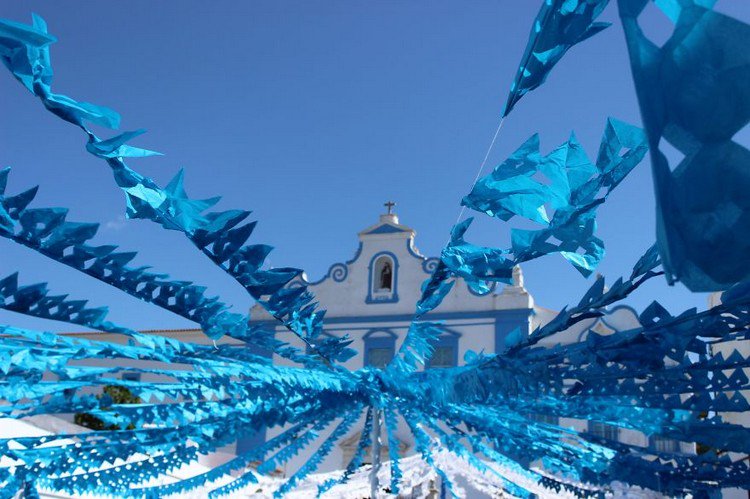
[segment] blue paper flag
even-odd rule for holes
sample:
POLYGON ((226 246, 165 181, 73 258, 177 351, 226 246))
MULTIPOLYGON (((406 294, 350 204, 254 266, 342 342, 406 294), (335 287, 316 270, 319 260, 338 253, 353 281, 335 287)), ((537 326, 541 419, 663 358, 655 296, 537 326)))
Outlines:
MULTIPOLYGON (((129 264, 137 254, 91 243, 99 225, 68 221, 65 208, 32 208, 36 188, 8 195, 8 169, 0 170, 0 236, 142 300, 196 322, 210 339, 226 335, 243 344, 295 361, 287 367, 236 345, 199 345, 130 329, 107 320, 107 308, 51 292, 46 283, 24 284, 17 273, 0 279, 0 308, 28 316, 61 321, 126 337, 126 342, 115 343, 0 325, 0 414, 13 419, 42 414, 77 414, 99 422, 97 431, 0 439, 0 455, 9 465, 0 468, 0 498, 38 497, 38 491, 130 497, 157 497, 188 492, 230 497, 309 449, 306 458, 273 493, 290 496, 365 415, 355 453, 341 475, 318 484, 321 494, 349 481, 371 453, 371 492, 378 494, 382 427, 389 445, 390 492, 397 493, 404 474, 396 433, 406 427, 414 439, 416 452, 436 471, 448 493, 459 493, 437 454, 445 450, 481 473, 496 475, 504 493, 527 498, 540 491, 588 496, 612 495, 614 481, 675 496, 711 497, 724 487, 741 487, 750 482, 750 428, 726 422, 724 413, 748 411, 750 357, 731 347, 750 340, 750 284, 729 271, 740 267, 744 231, 733 236, 739 243, 722 254, 727 227, 742 228, 740 168, 744 155, 726 134, 747 121, 746 102, 719 98, 722 91, 741 97, 749 86, 745 55, 736 49, 748 27, 687 0, 657 2, 679 27, 663 50, 643 45, 634 20, 646 0, 619 0, 648 132, 615 120, 608 120, 596 162, 592 164, 574 138, 542 157, 536 135, 476 185, 463 201, 469 208, 506 221, 518 215, 542 226, 539 230, 513 230, 511 249, 474 246, 465 239, 471 218, 456 225, 416 308, 415 318, 396 358, 384 369, 367 367, 351 372, 340 365, 352 356, 349 339, 323 336, 324 314, 307 287, 289 285, 302 270, 265 265, 271 246, 248 242, 255 227, 244 210, 210 211, 220 199, 192 200, 185 191, 182 171, 164 188, 125 164, 124 159, 158 154, 128 144, 141 130, 102 140, 87 129, 89 122, 115 128, 120 117, 113 111, 53 93, 49 46, 54 41, 39 16, 28 26, 0 19, 0 57, 13 75, 55 115, 85 130, 87 151, 107 162, 126 197, 128 217, 147 219, 181 233, 214 264, 237 280, 257 303, 304 344, 305 351, 274 338, 274 332, 249 326, 247 315, 234 313, 218 298, 205 296, 205 287, 129 264), (466 365, 443 369, 424 369, 444 326, 423 316, 437 307, 459 277, 475 291, 488 292, 487 282, 508 282, 515 264, 558 252, 587 276, 603 256, 603 243, 594 236, 596 210, 644 156, 651 143, 662 220, 659 241, 636 262, 628 279, 620 278, 607 287, 600 276, 580 300, 528 334, 519 329, 506 336, 503 352, 465 354, 466 365), (707 277, 727 288, 718 306, 673 315, 656 301, 640 313, 638 327, 609 334, 590 333, 583 342, 555 344, 555 336, 613 306, 664 272, 700 288, 707 277), (158 484, 158 477, 266 428, 279 428, 278 435, 214 468, 174 483, 158 484), (658 150, 660 136, 686 147, 689 158, 672 173, 658 150), (659 437, 675 444, 669 448, 646 448, 615 438, 618 428, 659 437), (717 253, 706 253, 705 246, 681 247, 694 241, 681 216, 699 225, 717 253), (584 432, 559 424, 560 420, 586 420, 614 431, 584 432), (705 93, 717 97, 709 111, 701 101, 705 93), (705 172, 710 161, 720 161, 712 176, 705 172), (124 371, 145 375, 138 379, 122 379, 124 371), (721 225, 707 224, 695 208, 721 225)), ((602 28, 592 21, 607 2, 547 1, 530 53, 537 62, 527 63, 506 114, 524 91, 535 87, 568 47, 602 28)))
POLYGON ((750 151, 732 138, 750 122, 750 26, 738 20, 711 10, 714 0, 655 1, 675 25, 672 35, 661 47, 649 39, 638 26, 638 19, 647 4, 645 0, 617 0, 626 36, 634 81, 651 150, 651 158, 657 204, 657 240, 669 281, 680 281, 693 291, 718 291, 750 277, 750 208, 746 194, 750 188, 750 151), (668 142, 683 158, 669 158, 663 153, 668 142))
POLYGON ((502 117, 507 116, 519 100, 527 93, 543 84, 551 70, 572 46, 587 39, 608 27, 609 23, 594 22, 608 4, 609 0, 544 0, 532 28, 527 45, 509 94, 502 117))

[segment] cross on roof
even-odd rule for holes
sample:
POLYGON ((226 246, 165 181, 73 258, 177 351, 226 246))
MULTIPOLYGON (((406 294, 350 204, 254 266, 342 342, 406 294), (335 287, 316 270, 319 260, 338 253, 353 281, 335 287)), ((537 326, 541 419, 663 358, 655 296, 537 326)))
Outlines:
POLYGON ((384 206, 387 207, 387 212, 389 215, 392 214, 392 210, 396 205, 396 203, 392 201, 386 201, 388 202, 384 203, 384 206))

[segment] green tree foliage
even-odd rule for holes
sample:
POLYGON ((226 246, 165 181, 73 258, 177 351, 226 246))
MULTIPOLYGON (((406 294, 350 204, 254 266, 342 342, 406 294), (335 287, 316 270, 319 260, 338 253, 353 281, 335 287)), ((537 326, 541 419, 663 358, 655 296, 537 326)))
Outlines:
MULTIPOLYGON (((137 404, 142 402, 141 399, 134 395, 128 388, 114 385, 106 385, 103 390, 103 394, 98 396, 99 400, 104 395, 108 395, 111 399, 113 404, 137 404)), ((74 423, 81 426, 94 430, 116 430, 121 428, 116 425, 108 425, 99 418, 88 413, 77 413, 74 417, 74 423)), ((126 429, 134 429, 134 425, 129 425, 126 429)))

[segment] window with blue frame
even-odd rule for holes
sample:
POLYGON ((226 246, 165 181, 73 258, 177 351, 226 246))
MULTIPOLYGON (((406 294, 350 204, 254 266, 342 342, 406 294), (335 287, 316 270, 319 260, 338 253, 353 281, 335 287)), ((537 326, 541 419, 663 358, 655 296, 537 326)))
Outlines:
POLYGON ((455 348, 450 346, 437 346, 434 350, 433 354, 429 362, 429 368, 446 368, 455 366, 455 357, 456 355, 455 348))
POLYGON ((364 352, 365 356, 364 361, 364 365, 380 368, 387 366, 395 354, 395 350, 396 334, 389 330, 373 330, 364 335, 363 339, 365 345, 364 352))
POLYGON ((613 425, 597 421, 588 421, 588 431, 594 435, 601 438, 617 441, 619 438, 619 428, 613 425))
POLYGON ((438 338, 438 340, 434 346, 433 354, 428 363, 428 368, 443 368, 454 367, 457 365, 458 357, 458 343, 459 333, 448 332, 438 338))
POLYGON ((137 372, 126 372, 122 374, 121 378, 122 380, 131 381, 140 381, 141 379, 141 373, 137 372))
POLYGON ((542 414, 530 414, 529 419, 536 422, 541 423, 553 425, 559 425, 559 419, 556 415, 542 414))
POLYGON ((676 440, 656 435, 650 436, 649 442, 651 449, 657 452, 666 453, 674 453, 679 452, 679 442, 676 440))

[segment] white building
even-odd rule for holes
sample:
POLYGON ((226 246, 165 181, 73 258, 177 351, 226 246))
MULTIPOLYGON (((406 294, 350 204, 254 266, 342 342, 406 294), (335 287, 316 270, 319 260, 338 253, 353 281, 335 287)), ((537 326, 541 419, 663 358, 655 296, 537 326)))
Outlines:
MULTIPOLYGON (((307 284, 323 307, 327 309, 324 334, 335 336, 349 335, 358 353, 344 365, 352 371, 368 365, 384 367, 398 350, 411 322, 422 284, 438 264, 438 259, 425 257, 415 248, 415 230, 401 223, 389 205, 389 213, 381 215, 379 221, 358 233, 359 245, 351 259, 342 263, 334 263, 320 280, 312 281, 304 274, 290 286, 307 284)), ((505 337, 517 327, 527 334, 539 325, 547 322, 557 315, 555 311, 539 307, 525 288, 521 269, 516 268, 512 285, 493 290, 483 295, 475 294, 460 278, 438 309, 428 314, 427 318, 443 322, 443 333, 430 363, 430 367, 448 367, 462 364, 467 351, 492 353, 503 349, 505 337)), ((584 340, 589 331, 605 334, 638 326, 637 314, 630 307, 620 306, 608 311, 602 318, 583 321, 567 331, 554 336, 554 343, 570 343, 584 340)), ((655 445, 665 450, 676 447, 678 442, 657 440, 651 441, 641 433, 600 424, 587 425, 585 421, 563 420, 560 424, 596 432, 601 435, 643 446, 655 445)), ((321 471, 340 469, 347 465, 359 440, 361 425, 331 453, 321 467, 321 471)), ((277 337, 301 348, 305 346, 258 305, 251 309, 251 324, 263 326, 276 331, 277 337)), ((414 453, 413 441, 407 428, 398 431, 401 455, 414 453)), ((262 438, 276 435, 282 430, 274 429, 265 434, 242 441, 237 445, 240 451, 255 446, 262 438)), ((295 470, 310 453, 306 453, 287 464, 289 471, 295 470)), ((290 362, 277 356, 274 361, 284 365, 290 362)), ((387 449, 383 448, 383 456, 387 460, 387 449)))
MULTIPOLYGON (((358 233, 359 245, 350 261, 333 264, 321 279, 311 282, 304 273, 289 286, 307 284, 327 311, 324 334, 334 336, 349 335, 358 354, 345 363, 345 368, 356 370, 368 365, 384 367, 398 350, 411 322, 422 284, 438 264, 438 259, 422 256, 415 246, 416 231, 400 223, 397 216, 390 212, 380 216, 379 221, 358 233)), ((521 268, 515 268, 512 285, 498 287, 483 295, 475 294, 460 278, 439 308, 426 316, 442 323, 443 334, 430 362, 430 367, 446 367, 460 365, 468 351, 492 353, 503 350, 506 336, 518 327, 525 334, 555 318, 557 312, 537 305, 525 287, 521 268)), ((590 332, 606 334, 639 326, 636 312, 625 305, 606 310, 603 317, 583 321, 549 339, 553 343, 573 343, 584 340, 590 332)), ((639 432, 598 423, 549 417, 545 421, 633 444, 668 451, 692 452, 692 447, 672 440, 646 436, 639 432)), ((364 418, 349 435, 340 441, 318 470, 324 472, 341 469, 347 465, 356 448, 364 418)), ((258 305, 251 308, 251 323, 275 331, 277 337, 301 348, 303 344, 258 305)), ((250 436, 210 457, 211 465, 226 461, 234 452, 242 452, 281 432, 281 428, 272 428, 266 432, 250 436)), ((198 329, 143 331, 189 342, 207 344, 211 341, 198 329)), ((407 457, 415 452, 410 432, 405 426, 397 432, 400 454, 407 457)), ((307 451, 294 458, 280 472, 285 475, 297 470, 317 447, 314 443, 307 451)), ((72 333, 85 337, 93 335, 100 341, 123 342, 125 337, 104 333, 72 333)), ((138 380, 141 374, 133 371, 122 376, 138 380)), ((290 364, 288 360, 275 356, 274 361, 280 364, 290 364)), ((387 460, 388 448, 385 444, 382 450, 383 461, 387 460)), ((222 338, 221 342, 240 344, 234 339, 222 338)), ((320 441, 328 435, 323 432, 320 441)))
MULTIPOLYGON (((729 342, 721 343, 713 347, 713 354, 722 354, 726 359, 736 350, 745 357, 750 356, 750 340, 739 340, 729 342)), ((726 412, 721 415, 726 422, 743 426, 750 427, 750 412, 726 412)), ((727 499, 745 499, 750 498, 750 485, 744 489, 723 489, 723 497, 727 499)), ((710 309, 721 304, 721 293, 717 292, 710 295, 708 305, 710 309)), ((729 453, 733 460, 741 459, 745 457, 737 453, 729 453)), ((740 391, 746 400, 750 400, 750 390, 740 391)), ((746 375, 750 377, 750 368, 745 368, 744 371, 746 375)))

